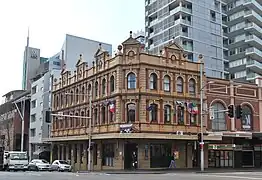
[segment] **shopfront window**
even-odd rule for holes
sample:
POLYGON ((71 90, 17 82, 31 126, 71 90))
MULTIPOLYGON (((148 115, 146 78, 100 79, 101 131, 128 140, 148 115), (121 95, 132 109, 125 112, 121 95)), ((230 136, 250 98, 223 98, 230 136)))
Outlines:
POLYGON ((171 149, 171 144, 151 144, 150 147, 150 168, 166 168, 168 167, 170 163, 171 149))
POLYGON ((233 151, 229 150, 230 151, 224 150, 209 150, 208 157, 209 155, 208 162, 208 166, 211 167, 223 168, 226 167, 233 167, 233 151))
POLYGON ((103 149, 102 158, 102 165, 105 166, 113 166, 114 162, 113 164, 114 156, 114 144, 103 144, 102 149, 103 149))

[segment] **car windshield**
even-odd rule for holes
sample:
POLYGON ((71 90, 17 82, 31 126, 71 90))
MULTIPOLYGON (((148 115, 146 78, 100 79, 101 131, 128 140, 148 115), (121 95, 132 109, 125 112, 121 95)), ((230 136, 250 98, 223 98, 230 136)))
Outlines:
POLYGON ((61 160, 58 162, 61 164, 68 164, 68 162, 61 160))
POLYGON ((40 161, 43 163, 48 163, 48 161, 47 161, 43 159, 43 160, 40 161))
POLYGON ((27 160, 28 159, 27 154, 28 153, 9 153, 11 161, 12 160, 27 160))

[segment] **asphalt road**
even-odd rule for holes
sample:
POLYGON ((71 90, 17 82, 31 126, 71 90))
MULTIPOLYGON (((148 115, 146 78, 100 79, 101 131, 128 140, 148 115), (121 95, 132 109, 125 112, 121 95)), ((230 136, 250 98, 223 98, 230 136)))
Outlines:
POLYGON ((175 180, 179 180, 183 179, 188 180, 220 180, 224 179, 231 180, 261 180, 262 178, 262 172, 250 172, 216 173, 202 173, 204 174, 196 173, 185 173, 181 172, 177 173, 157 174, 115 174, 93 173, 82 173, 76 174, 78 173, 56 172, 0 172, 0 180, 88 180, 104 180, 105 178, 108 180, 124 180, 122 179, 129 180, 139 179, 148 180, 171 180, 169 179, 175 180))

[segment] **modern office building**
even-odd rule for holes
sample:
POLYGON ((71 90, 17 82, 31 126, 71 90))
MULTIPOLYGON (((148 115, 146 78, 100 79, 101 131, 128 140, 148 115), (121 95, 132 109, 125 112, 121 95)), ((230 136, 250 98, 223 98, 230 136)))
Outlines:
POLYGON ((53 77, 58 77, 61 72, 61 61, 57 53, 56 55, 50 58, 38 68, 37 75, 32 79, 31 98, 30 116, 29 147, 29 154, 30 158, 41 158, 49 160, 50 154, 50 145, 42 140, 49 137, 50 127, 50 121, 49 114, 45 114, 50 110, 51 104, 51 90, 52 84, 51 84, 53 77))
POLYGON ((203 54, 204 56, 206 76, 221 78, 226 78, 229 76, 228 71, 227 48, 223 47, 223 41, 227 39, 224 35, 223 31, 226 30, 225 20, 227 15, 221 12, 225 9, 227 5, 215 0, 145 0, 145 21, 146 43, 146 47, 150 53, 158 54, 168 42, 174 38, 177 43, 181 45, 186 52, 188 60, 196 61, 199 54, 203 54))
POLYGON ((110 53, 111 56, 112 52, 112 45, 110 44, 105 43, 80 37, 67 34, 66 35, 66 36, 60 52, 60 56, 58 57, 62 60, 63 66, 65 62, 66 68, 67 70, 71 70, 75 69, 75 59, 78 59, 80 54, 82 54, 83 59, 89 64, 87 65, 91 65, 94 60, 94 54, 101 43, 102 47, 110 53))
POLYGON ((229 42, 228 40, 229 56, 229 63, 230 73, 234 74, 234 78, 258 83, 258 78, 262 76, 262 0, 235 0, 233 1, 228 1, 227 9, 228 21, 227 23, 228 27, 228 34, 229 42))

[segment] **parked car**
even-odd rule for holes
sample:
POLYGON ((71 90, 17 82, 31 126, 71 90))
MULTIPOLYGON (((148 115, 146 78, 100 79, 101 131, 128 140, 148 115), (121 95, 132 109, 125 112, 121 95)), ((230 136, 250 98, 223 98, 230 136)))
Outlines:
POLYGON ((34 170, 35 171, 49 171, 50 169, 50 163, 43 159, 35 159, 31 161, 28 165, 28 170, 30 171, 34 170))
POLYGON ((64 160, 55 160, 52 164, 50 169, 53 171, 66 171, 70 172, 72 169, 71 165, 66 161, 64 160))

